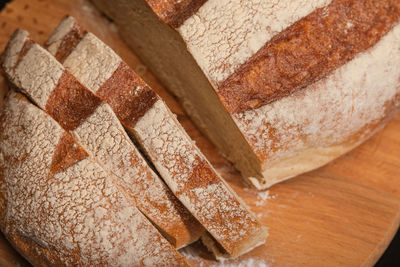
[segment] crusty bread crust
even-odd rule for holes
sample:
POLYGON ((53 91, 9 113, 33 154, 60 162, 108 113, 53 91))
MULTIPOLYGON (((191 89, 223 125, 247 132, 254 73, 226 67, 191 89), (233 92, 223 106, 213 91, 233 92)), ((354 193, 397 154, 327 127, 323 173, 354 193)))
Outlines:
POLYGON ((77 139, 76 140, 95 158, 99 161, 106 170, 118 177, 115 181, 124 195, 133 203, 155 224, 160 228, 163 234, 177 247, 182 247, 193 242, 199 238, 204 230, 176 198, 160 178, 153 171, 128 136, 109 106, 103 102, 80 83, 54 58, 45 50, 38 45, 33 43, 23 31, 19 31, 13 38, 5 52, 4 65, 9 61, 14 47, 13 40, 21 38, 30 44, 26 54, 22 55, 18 65, 7 68, 5 70, 11 81, 34 101, 38 106, 46 111, 77 139))
POLYGON ((264 188, 285 178, 314 169, 343 154, 367 139, 385 124, 390 116, 398 110, 400 89, 398 77, 400 72, 400 57, 398 51, 400 47, 400 25, 396 25, 382 40, 369 50, 360 54, 352 61, 341 67, 325 78, 291 95, 259 108, 232 115, 236 123, 264 166, 259 177, 253 177, 253 182, 257 179, 260 184, 256 186, 264 188))
MULTIPOLYGON (((139 119, 143 117, 153 106, 156 102, 160 100, 159 96, 149 87, 142 80, 126 63, 121 62, 117 69, 112 74, 99 88, 95 93, 102 99, 109 104, 124 126, 131 129, 135 126, 139 119)), ((70 51, 75 51, 72 47, 70 51)), ((79 79, 82 77, 76 77, 79 79)), ((73 69, 78 69, 78 67, 73 69)))
MULTIPOLYGON (((69 55, 63 62, 64 66, 84 84, 111 106, 125 127, 139 142, 156 168, 177 197, 215 239, 227 252, 232 257, 237 257, 255 246, 265 242, 266 234, 266 229, 258 223, 254 215, 249 212, 245 205, 216 172, 200 151, 193 143, 166 105, 146 83, 123 62, 113 70, 108 70, 106 59, 116 57, 115 53, 92 34, 88 33, 75 45, 58 47, 69 55), (88 78, 93 76, 90 72, 110 72, 110 75, 105 75, 102 81, 97 80, 98 86, 89 86, 94 83, 88 78), (92 62, 103 62, 104 64, 96 69, 86 68, 80 64, 81 61, 92 62)), ((55 42, 63 42, 59 29, 63 29, 65 24, 70 25, 73 18, 64 18, 47 43, 49 47, 55 42), (58 35, 59 39, 53 37, 58 35)), ((65 32, 64 37, 81 35, 65 32)), ((79 26, 71 27, 71 31, 80 30, 79 26)))
POLYGON ((162 1, 156 0, 140 0, 147 3, 159 17, 164 23, 168 24, 172 27, 176 28, 180 26, 186 19, 193 15, 202 4, 208 0, 166 0, 162 1))
POLYGON ((121 34, 142 60, 174 94, 179 97, 184 108, 198 126, 235 165, 249 183, 258 188, 265 188, 284 179, 318 168, 364 141, 373 133, 384 125, 389 114, 397 110, 393 101, 398 103, 399 83, 399 2, 393 0, 383 1, 373 0, 255 1, 208 0, 175 31, 158 20, 156 14, 144 6, 130 1, 118 0, 119 6, 107 5, 106 1, 95 0, 99 8, 107 12, 120 28, 121 34), (226 99, 238 103, 243 100, 251 109, 233 108, 230 114, 218 96, 221 86, 230 74, 232 81, 226 81, 226 99), (273 102, 263 105, 263 86, 269 84, 277 95, 273 102), (299 89, 278 96, 285 87, 299 89), (241 84, 249 86, 242 92, 241 84), (130 8, 139 12, 124 12, 130 8), (281 88, 280 81, 287 81, 281 88))
POLYGON ((46 105, 42 108, 53 117, 56 121, 60 123, 63 128, 68 131, 72 131, 75 130, 85 122, 89 116, 96 112, 96 111, 102 103, 101 99, 92 94, 92 93, 82 86, 79 83, 70 73, 64 71, 58 81, 56 86, 53 89, 47 100, 46 105))
POLYGON ((2 170, 0 182, 1 192, 0 196, 2 208, 0 223, 0 228, 12 245, 35 266, 188 266, 185 260, 161 235, 147 218, 121 194, 110 175, 80 147, 70 135, 66 132, 48 115, 30 103, 20 95, 11 91, 5 101, 0 121, 0 165, 2 170))
POLYGON ((321 79, 339 67, 350 61, 358 54, 373 46, 397 24, 400 18, 400 2, 396 0, 334 0, 331 4, 324 8, 319 9, 278 34, 256 53, 227 79, 217 86, 217 93, 220 98, 221 102, 230 113, 236 113, 261 106, 282 98, 321 79))

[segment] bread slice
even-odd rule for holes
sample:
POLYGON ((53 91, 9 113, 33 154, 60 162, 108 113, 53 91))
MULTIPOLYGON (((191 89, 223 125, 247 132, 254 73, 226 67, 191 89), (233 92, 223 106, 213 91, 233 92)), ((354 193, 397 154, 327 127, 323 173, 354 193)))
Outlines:
POLYGON ((261 190, 278 182, 321 166, 355 147, 381 128, 396 108, 397 102, 399 65, 397 49, 400 14, 400 2, 396 0, 317 0, 271 1, 207 0, 195 6, 193 0, 180 1, 122 0, 112 1, 92 0, 100 9, 115 21, 124 39, 158 78, 180 99, 185 109, 200 128, 242 173, 247 182, 261 190))
POLYGON ((203 232, 203 228, 197 221, 182 205, 158 176, 154 172, 132 142, 110 107, 93 94, 76 80, 51 54, 30 39, 26 31, 18 30, 10 40, 3 57, 3 64, 5 71, 11 82, 41 108, 51 115, 66 130, 108 171, 118 178, 116 182, 126 197, 136 204, 139 209, 161 230, 172 244, 179 248, 191 243, 199 238, 203 232))
POLYGON ((236 257, 265 242, 267 231, 234 192, 217 173, 205 157, 186 133, 167 106, 155 92, 131 69, 127 66, 115 52, 91 33, 86 33, 76 22, 73 17, 66 17, 55 30, 46 44, 48 48, 79 81, 111 106, 118 117, 129 133, 136 138, 156 168, 175 195, 196 218, 220 245, 230 257, 236 257))
POLYGON ((35 266, 188 266, 185 260, 136 207, 130 203, 120 191, 111 176, 64 130, 48 115, 30 103, 21 95, 11 91, 5 100, 0 119, 0 228, 12 245, 35 266))

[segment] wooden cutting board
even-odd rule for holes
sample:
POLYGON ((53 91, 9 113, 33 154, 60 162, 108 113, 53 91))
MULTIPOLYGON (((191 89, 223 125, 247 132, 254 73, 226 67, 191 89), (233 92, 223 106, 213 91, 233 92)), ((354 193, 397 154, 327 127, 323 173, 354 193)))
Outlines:
MULTIPOLYGON (((260 193, 244 188, 239 176, 232 166, 218 154, 214 147, 194 126, 176 101, 154 78, 120 39, 114 26, 97 12, 87 0, 15 0, 4 9, 0 15, 0 51, 2 51, 12 32, 19 27, 29 30, 36 41, 43 43, 62 17, 67 14, 75 16, 83 26, 92 31, 115 50, 124 59, 162 96, 188 132, 215 167, 252 209, 264 224, 270 228, 270 236, 267 244, 256 249, 239 259, 233 261, 231 266, 267 266, 354 266, 358 265, 371 266, 379 259, 393 237, 400 223, 400 115, 396 116, 386 127, 367 142, 352 152, 320 169, 275 186, 266 192, 260 193)), ((0 234, 0 266, 23 266, 28 265, 10 246, 0 234)), ((216 263, 204 249, 199 242, 182 251, 194 265, 211 265, 216 263)), ((0 92, 4 93, 6 89, 5 81, 0 76, 0 92)))

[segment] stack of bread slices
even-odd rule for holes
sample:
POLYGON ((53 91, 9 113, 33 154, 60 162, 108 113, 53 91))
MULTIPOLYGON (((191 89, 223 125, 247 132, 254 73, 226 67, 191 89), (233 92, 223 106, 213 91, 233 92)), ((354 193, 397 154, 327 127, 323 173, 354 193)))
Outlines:
POLYGON ((177 250, 199 239, 219 258, 235 258, 264 243, 267 236, 266 227, 262 226, 244 203, 217 173, 187 134, 163 101, 116 53, 94 35, 80 27, 72 17, 65 17, 43 47, 34 42, 25 30, 17 30, 11 38, 1 58, 1 66, 12 87, 5 99, 0 119, 0 228, 15 248, 35 266, 188 266, 187 262, 177 250))

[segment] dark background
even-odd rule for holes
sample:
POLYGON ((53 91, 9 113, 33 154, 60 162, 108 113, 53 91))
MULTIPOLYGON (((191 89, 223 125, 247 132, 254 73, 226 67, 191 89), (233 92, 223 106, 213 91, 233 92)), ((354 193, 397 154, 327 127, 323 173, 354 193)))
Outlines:
MULTIPOLYGON (((396 235, 394 239, 387 250, 378 262, 375 267, 391 267, 400 266, 400 230, 399 230, 396 235)), ((0 10, 3 8, 6 3, 10 1, 11 0, 0 0, 0 10)), ((355 250, 358 248, 354 248, 355 250)))

